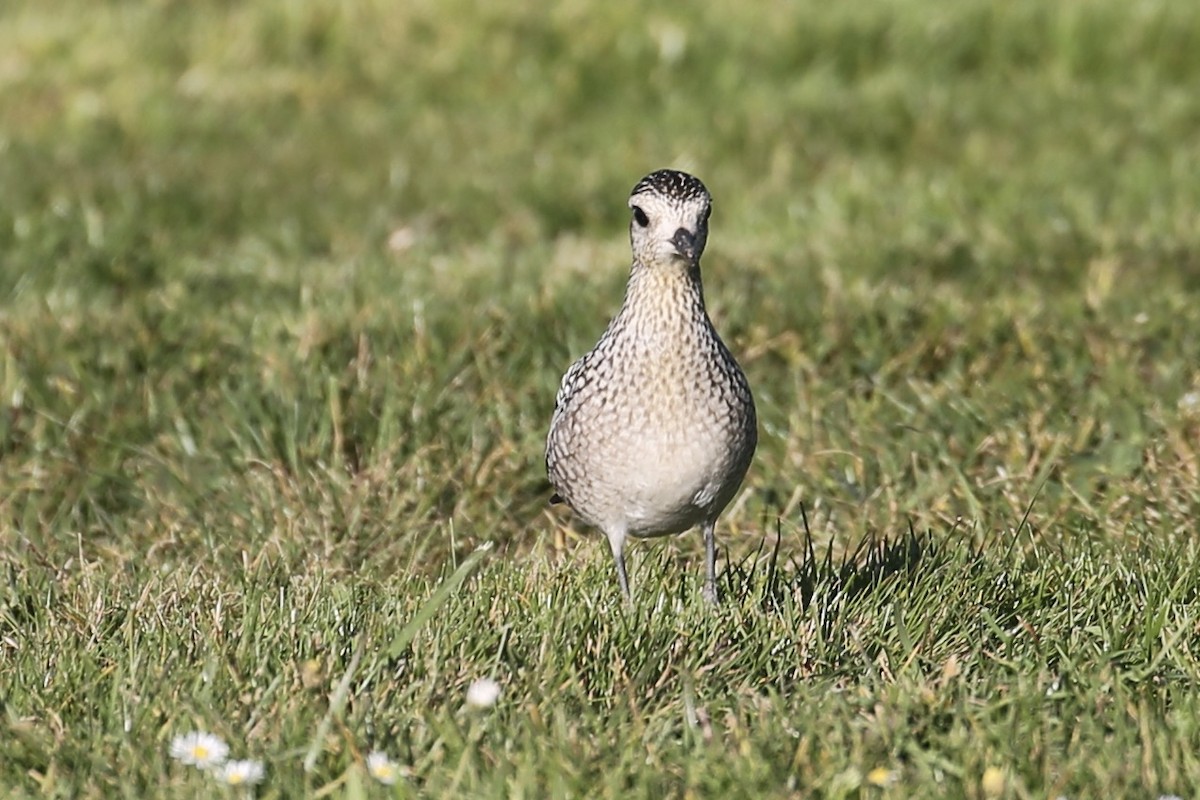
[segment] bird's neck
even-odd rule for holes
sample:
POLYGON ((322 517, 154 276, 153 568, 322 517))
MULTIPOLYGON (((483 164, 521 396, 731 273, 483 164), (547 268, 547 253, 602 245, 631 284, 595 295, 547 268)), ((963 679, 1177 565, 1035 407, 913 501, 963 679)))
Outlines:
POLYGON ((699 264, 688 268, 677 265, 651 266, 635 263, 631 269, 624 302, 620 314, 644 333, 682 331, 707 320, 699 264))

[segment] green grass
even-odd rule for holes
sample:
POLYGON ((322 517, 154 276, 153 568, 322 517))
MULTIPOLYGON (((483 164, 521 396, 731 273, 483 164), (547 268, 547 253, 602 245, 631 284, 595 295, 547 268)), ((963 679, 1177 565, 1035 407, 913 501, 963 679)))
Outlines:
POLYGON ((171 737, 204 728, 267 766, 258 797, 1149 797, 1200 792, 1200 336, 1200 8, 1182 2, 905 0, 888 3, 709 3, 704 11, 633 3, 301 2, 192 3, 9 0, 0 13, 0 795, 15 797, 171 797, 219 794, 209 777, 169 759, 171 737), (713 613, 698 599, 703 552, 697 535, 631 546, 635 607, 621 606, 605 542, 548 507, 541 450, 560 373, 593 343, 620 300, 627 258, 625 194, 642 174, 664 165, 694 170, 716 196, 705 274, 710 311, 749 375, 760 411, 760 448, 743 492, 719 524, 725 603, 713 613), (392 790, 372 783, 361 763, 377 747, 408 771, 392 790), (466 686, 487 675, 503 684, 500 702, 485 712, 464 709, 466 686))

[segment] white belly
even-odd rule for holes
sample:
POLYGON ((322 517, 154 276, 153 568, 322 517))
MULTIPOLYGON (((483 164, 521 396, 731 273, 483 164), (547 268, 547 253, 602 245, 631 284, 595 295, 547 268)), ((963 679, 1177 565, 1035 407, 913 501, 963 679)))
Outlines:
POLYGON ((722 428, 707 430, 701 426, 684 436, 674 436, 664 441, 654 441, 659 437, 628 431, 626 435, 612 437, 593 464, 594 498, 578 511, 602 528, 624 528, 630 536, 645 537, 665 535, 686 531, 719 512, 738 488, 749 460, 743 444, 722 428))

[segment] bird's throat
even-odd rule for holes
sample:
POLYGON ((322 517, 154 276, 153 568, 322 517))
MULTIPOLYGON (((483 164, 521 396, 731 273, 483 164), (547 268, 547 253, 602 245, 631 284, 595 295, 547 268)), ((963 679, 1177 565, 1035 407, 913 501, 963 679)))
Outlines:
POLYGON ((624 325, 640 337, 685 336, 698 324, 708 323, 698 264, 687 269, 681 264, 673 267, 650 267, 635 265, 631 272, 624 303, 619 314, 624 325))

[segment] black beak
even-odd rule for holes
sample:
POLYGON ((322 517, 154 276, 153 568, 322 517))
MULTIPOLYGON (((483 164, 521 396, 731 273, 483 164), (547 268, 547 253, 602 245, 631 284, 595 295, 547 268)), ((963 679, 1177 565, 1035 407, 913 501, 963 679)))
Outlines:
POLYGON ((672 241, 678 253, 689 261, 694 262, 696 259, 696 244, 695 237, 691 232, 684 228, 680 228, 674 234, 672 241))

